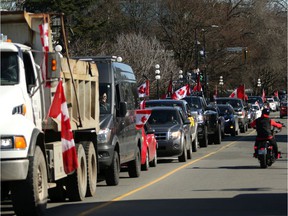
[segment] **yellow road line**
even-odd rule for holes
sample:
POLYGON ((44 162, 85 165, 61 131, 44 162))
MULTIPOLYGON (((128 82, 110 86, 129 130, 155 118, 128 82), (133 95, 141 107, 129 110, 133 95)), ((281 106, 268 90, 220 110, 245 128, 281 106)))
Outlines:
POLYGON ((229 144, 224 146, 217 150, 201 157, 197 159, 193 160, 188 163, 181 166, 175 169, 156 179, 155 180, 148 183, 129 192, 117 197, 112 200, 90 209, 79 214, 78 216, 86 216, 101 208, 105 207, 111 204, 116 201, 119 201, 125 198, 152 185, 168 177, 182 169, 186 168, 186 167, 191 165, 201 160, 211 156, 227 148, 228 148, 240 140, 242 139, 240 139, 235 141, 234 141, 229 144))

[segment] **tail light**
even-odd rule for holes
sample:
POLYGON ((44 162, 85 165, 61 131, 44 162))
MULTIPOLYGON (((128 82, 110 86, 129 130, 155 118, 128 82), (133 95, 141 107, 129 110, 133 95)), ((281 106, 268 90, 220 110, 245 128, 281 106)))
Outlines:
POLYGON ((254 150, 257 150, 259 148, 256 146, 254 146, 254 150))

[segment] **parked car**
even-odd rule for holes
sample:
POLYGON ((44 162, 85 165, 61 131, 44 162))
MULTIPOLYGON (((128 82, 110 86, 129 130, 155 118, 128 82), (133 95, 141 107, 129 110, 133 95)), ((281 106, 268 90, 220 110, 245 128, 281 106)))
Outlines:
POLYGON ((287 109, 288 103, 287 101, 282 101, 280 105, 280 118, 284 118, 283 117, 288 115, 287 109))
POLYGON ((238 116, 238 120, 240 131, 241 133, 245 133, 248 129, 248 119, 246 107, 244 105, 242 100, 237 98, 223 97, 221 98, 216 98, 215 100, 217 104, 230 104, 233 108, 235 112, 238 116))
POLYGON ((198 124, 197 120, 191 111, 189 104, 184 100, 164 99, 160 99, 162 100, 149 100, 145 102, 145 107, 165 106, 180 107, 183 111, 184 117, 190 120, 190 132, 191 136, 190 139, 192 143, 192 151, 195 152, 197 151, 198 145, 198 139, 197 132, 198 124))
POLYGON ((230 104, 217 104, 217 108, 218 107, 220 111, 220 115, 224 117, 225 121, 225 125, 224 130, 225 134, 231 134, 231 136, 235 136, 239 134, 239 127, 238 120, 238 116, 235 112, 233 108, 230 104))
POLYGON ((198 138, 200 147, 207 147, 208 145, 208 134, 210 138, 209 144, 210 143, 214 143, 212 142, 219 144, 221 143, 221 135, 220 138, 216 135, 220 132, 218 132, 218 128, 214 126, 217 125, 218 127, 218 122, 217 111, 207 110, 207 104, 205 99, 201 96, 188 96, 182 99, 186 101, 187 101, 192 111, 197 112, 198 132, 198 138))
POLYGON ((271 97, 267 97, 266 99, 266 103, 268 103, 268 105, 271 111, 275 112, 276 110, 277 112, 277 107, 275 102, 273 98, 271 97))
POLYGON ((155 131, 152 129, 148 122, 147 122, 142 129, 142 139, 141 158, 141 170, 147 171, 149 168, 150 167, 156 167, 157 165, 157 141, 154 134, 155 131))
POLYGON ((190 121, 187 119, 185 119, 182 109, 179 107, 174 107, 163 106, 159 107, 150 107, 152 112, 148 120, 148 122, 155 131, 155 136, 158 143, 157 154, 158 157, 173 157, 178 156, 179 162, 186 162, 188 158, 192 158, 192 148, 189 131, 188 127, 190 127, 190 121))

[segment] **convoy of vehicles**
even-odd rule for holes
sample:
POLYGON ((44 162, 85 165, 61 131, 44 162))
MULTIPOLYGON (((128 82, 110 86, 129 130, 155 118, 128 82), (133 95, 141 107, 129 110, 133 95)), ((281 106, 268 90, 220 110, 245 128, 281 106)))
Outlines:
MULTIPOLYGON (((1 61, 0 86, 0 98, 2 102, 0 107, 1 179, 1 194, 3 198, 10 194, 16 215, 44 215, 48 199, 52 201, 63 201, 67 198, 71 201, 82 201, 86 196, 96 196, 97 181, 104 179, 107 185, 117 185, 119 181, 119 175, 122 166, 126 166, 130 177, 134 178, 140 176, 141 170, 147 170, 151 167, 157 167, 157 157, 178 157, 179 162, 185 162, 192 157, 192 152, 196 152, 198 147, 206 147, 211 143, 220 144, 225 132, 234 136, 239 134, 239 128, 243 133, 248 129, 247 111, 244 106, 242 100, 233 98, 218 98, 216 107, 208 106, 203 96, 190 96, 178 101, 170 99, 160 100, 151 100, 146 102, 147 109, 151 109, 152 113, 148 121, 141 130, 136 129, 135 116, 135 111, 139 106, 136 78, 132 68, 127 64, 121 63, 119 57, 112 56, 82 57, 64 58, 59 51, 54 51, 56 43, 52 36, 54 29, 53 25, 49 25, 47 38, 49 42, 47 57, 42 50, 41 36, 39 32, 39 25, 55 18, 47 14, 33 14, 25 12, 1 12, 1 31, 9 37, 13 42, 0 41, 1 61), (79 165, 76 170, 68 175, 64 170, 61 137, 61 121, 47 117, 59 80, 62 80, 76 148, 76 152, 79 165), (48 63, 47 75, 41 69, 44 55, 48 63)), ((280 117, 287 116, 287 102, 282 102, 280 106, 280 117)), ((264 103, 257 97, 259 104, 264 103)))

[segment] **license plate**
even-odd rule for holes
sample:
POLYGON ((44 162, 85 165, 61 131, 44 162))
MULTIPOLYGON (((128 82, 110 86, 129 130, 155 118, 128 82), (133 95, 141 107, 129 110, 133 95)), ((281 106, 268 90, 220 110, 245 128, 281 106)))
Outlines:
POLYGON ((265 149, 259 149, 258 151, 258 155, 262 155, 267 153, 267 150, 265 149))

